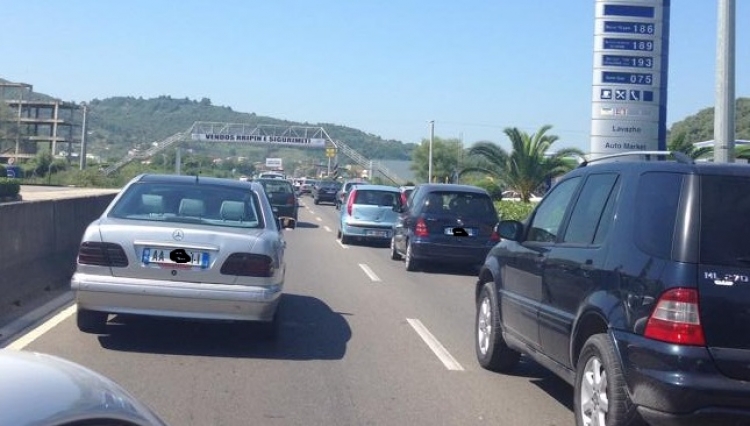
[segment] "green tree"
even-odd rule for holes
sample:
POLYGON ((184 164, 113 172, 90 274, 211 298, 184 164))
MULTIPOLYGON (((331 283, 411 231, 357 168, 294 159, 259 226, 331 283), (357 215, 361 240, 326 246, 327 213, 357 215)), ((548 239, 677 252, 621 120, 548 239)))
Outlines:
MULTIPOLYGON (((433 140, 432 168, 433 182, 440 183, 453 182, 459 167, 459 160, 463 155, 464 148, 459 139, 443 139, 436 136, 433 140)), ((411 167, 419 181, 428 182, 429 164, 429 140, 425 139, 415 148, 412 154, 412 163, 411 167)))
POLYGON ((564 148, 551 153, 550 148, 560 138, 545 133, 551 129, 552 125, 544 125, 537 132, 529 134, 514 127, 506 128, 504 132, 511 142, 513 150, 509 153, 498 145, 490 142, 478 142, 469 149, 469 155, 475 164, 462 170, 462 174, 480 171, 485 172, 506 186, 520 192, 524 201, 529 202, 531 194, 544 184, 547 180, 563 174, 574 168, 577 163, 569 157, 578 156, 583 156, 583 152, 575 148, 564 148))
POLYGON ((688 140, 686 132, 680 132, 670 139, 668 145, 668 151, 678 151, 684 153, 694 159, 698 159, 707 158, 713 155, 713 147, 708 147, 696 148, 694 144, 688 140))

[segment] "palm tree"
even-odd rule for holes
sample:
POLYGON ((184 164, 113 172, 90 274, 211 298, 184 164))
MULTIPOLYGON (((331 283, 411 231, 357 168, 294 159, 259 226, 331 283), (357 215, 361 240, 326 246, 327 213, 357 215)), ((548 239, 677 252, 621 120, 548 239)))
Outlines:
POLYGON ((535 133, 529 134, 514 127, 504 129, 504 133, 509 137, 513 150, 509 153, 499 146, 491 142, 479 142, 470 148, 469 156, 477 160, 475 166, 464 169, 462 173, 481 171, 489 174, 507 186, 519 191, 524 202, 528 202, 532 193, 549 179, 565 173, 575 167, 576 162, 569 159, 574 156, 584 156, 583 152, 575 148, 565 148, 552 153, 548 152, 553 143, 560 139, 556 136, 545 134, 553 126, 545 124, 535 133))
POLYGON ((712 155, 713 151, 713 147, 708 147, 696 148, 695 145, 687 140, 687 135, 685 132, 681 132, 669 141, 668 146, 668 151, 678 151, 684 153, 693 159, 697 159, 706 158, 712 155))

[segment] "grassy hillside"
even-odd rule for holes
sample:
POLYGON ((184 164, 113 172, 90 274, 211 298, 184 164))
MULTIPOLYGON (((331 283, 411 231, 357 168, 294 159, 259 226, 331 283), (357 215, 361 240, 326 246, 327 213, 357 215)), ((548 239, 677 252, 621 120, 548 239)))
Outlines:
MULTIPOLYGON (((674 123, 670 129, 670 139, 684 133, 687 141, 692 143, 712 140, 714 137, 714 107, 706 108, 693 115, 687 117, 681 121, 674 123)), ((736 104, 736 128, 735 133, 736 139, 741 139, 750 140, 750 98, 738 98, 736 104)))

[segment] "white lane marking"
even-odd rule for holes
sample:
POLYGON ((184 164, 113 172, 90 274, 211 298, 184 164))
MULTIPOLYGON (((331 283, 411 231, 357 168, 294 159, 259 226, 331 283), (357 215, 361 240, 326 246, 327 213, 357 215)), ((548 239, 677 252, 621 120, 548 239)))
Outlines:
POLYGON ((372 270, 368 265, 359 263, 359 266, 371 280, 371 281, 376 282, 380 282, 381 280, 372 270))
POLYGON ((320 222, 322 222, 322 218, 320 217, 316 217, 316 220, 320 222))
POLYGON ((343 244, 340 240, 336 240, 337 242, 342 248, 347 249, 349 248, 349 246, 345 244, 343 244))
POLYGON ((325 228, 326 232, 330 232, 328 233, 332 232, 332 230, 329 226, 325 225, 324 226, 324 230, 325 228))
POLYGON ((74 304, 59 313, 13 342, 7 348, 16 350, 20 350, 24 348, 69 317, 76 312, 77 305, 74 304))
POLYGON ((414 329, 433 352, 445 366, 448 370, 459 371, 464 371, 464 369, 452 355, 447 350, 429 331, 418 319, 411 319, 407 318, 407 321, 414 329))

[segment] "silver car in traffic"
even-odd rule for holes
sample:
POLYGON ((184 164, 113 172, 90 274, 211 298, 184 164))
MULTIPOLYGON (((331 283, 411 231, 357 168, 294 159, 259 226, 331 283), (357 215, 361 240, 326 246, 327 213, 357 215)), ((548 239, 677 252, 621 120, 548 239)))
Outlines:
POLYGON ((90 224, 83 236, 71 285, 76 296, 78 328, 84 332, 103 333, 109 314, 130 314, 197 319, 253 321, 262 324, 265 337, 275 337, 278 325, 278 306, 283 289, 285 272, 283 227, 295 227, 295 220, 283 217, 276 219, 264 190, 258 183, 207 177, 163 175, 142 175, 133 179, 111 203, 99 219, 90 224))
POLYGON ((100 425, 158 426, 166 425, 152 410, 110 379, 76 363, 50 355, 32 352, 3 349, 0 352, 0 425, 21 426, 100 425))

